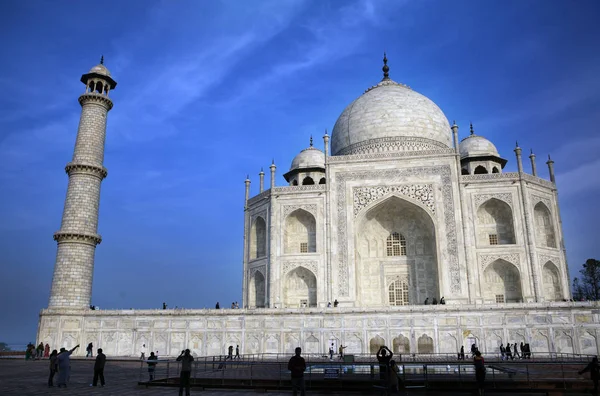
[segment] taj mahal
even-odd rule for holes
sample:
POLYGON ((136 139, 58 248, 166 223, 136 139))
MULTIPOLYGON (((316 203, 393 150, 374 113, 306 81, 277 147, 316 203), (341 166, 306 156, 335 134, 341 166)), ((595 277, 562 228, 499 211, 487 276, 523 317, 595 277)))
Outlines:
POLYGON ((90 310, 95 248, 102 241, 98 231, 100 185, 109 172, 103 167, 107 114, 114 105, 109 95, 118 85, 102 62, 80 78, 86 89, 79 99, 82 109, 73 158, 65 168, 69 181, 60 230, 53 235, 58 245, 49 305, 40 314, 37 341, 67 348, 92 342, 111 356, 137 356, 142 343, 163 355, 176 355, 187 347, 197 356, 221 355, 229 345, 239 345, 242 353, 290 353, 299 345, 306 354, 323 354, 330 344, 347 346, 346 354, 374 354, 381 345, 388 345, 396 353, 454 353, 475 343, 484 352, 496 352, 502 342, 530 343, 533 352, 600 354, 600 305, 595 302, 573 302, 552 158, 546 160, 550 181, 539 177, 534 151, 523 154, 517 142, 513 158, 518 172, 503 172, 512 153, 499 153, 495 145, 472 126, 461 140, 459 130, 433 101, 392 78, 384 55, 383 78, 344 108, 330 133, 324 134, 322 146, 313 141, 293 159, 283 175, 286 185, 277 187, 277 165, 270 164, 270 187, 265 186, 265 173, 260 170, 258 191, 253 194, 249 177, 245 181, 244 234, 242 309, 122 310, 90 310))

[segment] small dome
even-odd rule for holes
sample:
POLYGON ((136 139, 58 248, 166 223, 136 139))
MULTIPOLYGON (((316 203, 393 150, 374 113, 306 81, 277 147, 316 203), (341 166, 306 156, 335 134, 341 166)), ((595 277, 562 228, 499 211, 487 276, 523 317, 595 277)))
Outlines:
POLYGON ((104 65, 105 64, 98 64, 90 69, 89 73, 93 73, 100 74, 106 76, 111 77, 111 75, 109 71, 104 65))
POLYGON ((465 138, 460 142, 459 146, 459 150, 461 158, 472 157, 488 157, 490 156, 499 157, 499 154, 495 145, 488 140, 482 136, 472 134, 465 138))
POLYGON ((290 171, 299 169, 312 168, 325 168, 325 154, 320 150, 310 146, 310 147, 301 151, 293 160, 291 164, 290 171))

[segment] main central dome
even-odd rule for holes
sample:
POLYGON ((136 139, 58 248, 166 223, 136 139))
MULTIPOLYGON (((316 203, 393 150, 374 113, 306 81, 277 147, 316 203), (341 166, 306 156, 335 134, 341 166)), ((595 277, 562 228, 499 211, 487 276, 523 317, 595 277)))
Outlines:
POLYGON ((436 104, 426 97, 401 84, 389 79, 387 72, 389 68, 384 64, 384 79, 378 84, 368 89, 345 109, 336 122, 331 137, 331 155, 341 155, 396 151, 418 151, 442 149, 452 147, 452 141, 450 128, 447 118, 436 104))

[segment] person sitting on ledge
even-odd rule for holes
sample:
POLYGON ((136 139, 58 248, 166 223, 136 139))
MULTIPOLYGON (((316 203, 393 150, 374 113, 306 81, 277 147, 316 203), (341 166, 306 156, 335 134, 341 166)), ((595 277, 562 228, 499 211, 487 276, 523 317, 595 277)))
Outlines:
POLYGON ((437 299, 434 297, 432 301, 432 305, 437 305, 438 303, 437 299))
POLYGON ((441 297, 439 304, 444 305, 445 305, 445 301, 444 297, 441 297))
POLYGON ((427 297, 424 302, 424 305, 428 305, 429 303, 429 298, 427 297))

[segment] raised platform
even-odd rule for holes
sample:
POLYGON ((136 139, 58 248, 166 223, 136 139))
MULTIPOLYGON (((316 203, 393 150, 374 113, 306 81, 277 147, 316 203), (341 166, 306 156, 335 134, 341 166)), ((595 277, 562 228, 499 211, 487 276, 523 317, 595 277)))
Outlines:
POLYGON ((196 356, 208 356, 225 354, 229 345, 239 345, 242 354, 270 353, 292 354, 295 347, 300 346, 306 354, 324 354, 331 344, 347 346, 346 354, 369 354, 380 345, 386 345, 398 353, 457 353, 461 345, 468 351, 471 343, 476 343, 481 351, 495 353, 501 343, 529 343, 533 352, 577 353, 595 355, 599 353, 600 319, 600 302, 556 302, 541 303, 470 305, 440 305, 369 308, 244 309, 112 310, 66 309, 46 309, 41 312, 36 343, 48 343, 51 348, 82 346, 76 353, 84 356, 86 346, 90 341, 110 356, 137 356, 142 344, 162 356, 175 356, 188 347, 196 356))

